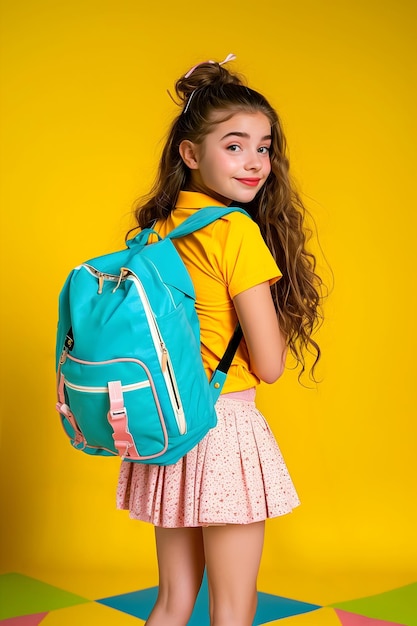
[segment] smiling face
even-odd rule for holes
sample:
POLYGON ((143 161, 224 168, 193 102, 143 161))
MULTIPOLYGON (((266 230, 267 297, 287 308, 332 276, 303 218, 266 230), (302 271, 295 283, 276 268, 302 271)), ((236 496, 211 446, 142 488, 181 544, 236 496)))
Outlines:
MULTIPOLYGON (((246 203, 251 201, 264 184, 271 170, 270 158, 271 128, 268 118, 261 112, 250 113, 238 112, 228 119, 215 124, 212 131, 206 135, 201 143, 197 144, 186 140, 181 143, 180 152, 185 163, 191 171, 190 190, 204 193, 227 205, 233 200, 246 203)), ((220 120, 224 117, 224 113, 220 112, 215 114, 220 120)), ((216 116, 212 121, 216 122, 216 116)))

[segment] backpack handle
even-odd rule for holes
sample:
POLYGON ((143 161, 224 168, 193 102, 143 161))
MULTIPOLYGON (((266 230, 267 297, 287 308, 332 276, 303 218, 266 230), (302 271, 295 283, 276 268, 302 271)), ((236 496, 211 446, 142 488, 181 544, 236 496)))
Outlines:
POLYGON ((133 238, 126 241, 126 246, 131 249, 132 247, 137 245, 144 246, 148 243, 148 240, 151 234, 157 236, 157 240, 161 240, 162 238, 156 231, 151 228, 147 228, 142 230, 133 238))

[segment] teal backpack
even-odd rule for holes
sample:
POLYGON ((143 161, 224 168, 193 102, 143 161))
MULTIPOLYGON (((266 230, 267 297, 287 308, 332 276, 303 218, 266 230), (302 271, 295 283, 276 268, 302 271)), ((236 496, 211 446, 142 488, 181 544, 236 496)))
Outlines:
POLYGON ((68 277, 60 294, 57 339, 57 407, 64 429, 75 448, 92 455, 119 456, 128 461, 164 465, 174 464, 200 441, 216 423, 215 403, 222 389, 229 367, 242 335, 238 326, 220 363, 209 382, 203 367, 200 350, 200 329, 195 307, 195 293, 191 279, 172 241, 200 229, 231 212, 247 213, 238 207, 209 207, 199 210, 164 238, 148 245, 153 229, 145 229, 127 243, 127 249, 93 259, 75 268, 68 277))

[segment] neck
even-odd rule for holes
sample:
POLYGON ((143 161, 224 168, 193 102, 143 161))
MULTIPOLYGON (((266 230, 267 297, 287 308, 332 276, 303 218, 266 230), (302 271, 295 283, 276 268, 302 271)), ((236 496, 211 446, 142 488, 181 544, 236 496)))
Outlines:
POLYGON ((221 195, 216 193, 214 190, 210 189, 200 182, 195 180, 191 180, 184 190, 187 191, 196 192, 204 194, 227 206, 232 205, 232 200, 221 195))

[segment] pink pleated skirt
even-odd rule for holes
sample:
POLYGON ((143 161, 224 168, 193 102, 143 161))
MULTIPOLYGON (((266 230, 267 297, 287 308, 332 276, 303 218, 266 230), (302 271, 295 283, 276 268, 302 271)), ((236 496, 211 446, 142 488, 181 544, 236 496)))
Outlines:
POLYGON ((129 510, 131 518, 152 523, 156 526, 168 528, 191 527, 225 524, 247 524, 287 514, 299 505, 299 499, 276 441, 265 419, 255 406, 255 388, 247 391, 221 395, 216 404, 218 423, 192 450, 174 465, 166 466, 150 465, 128 462, 121 463, 117 494, 117 508, 129 510))

